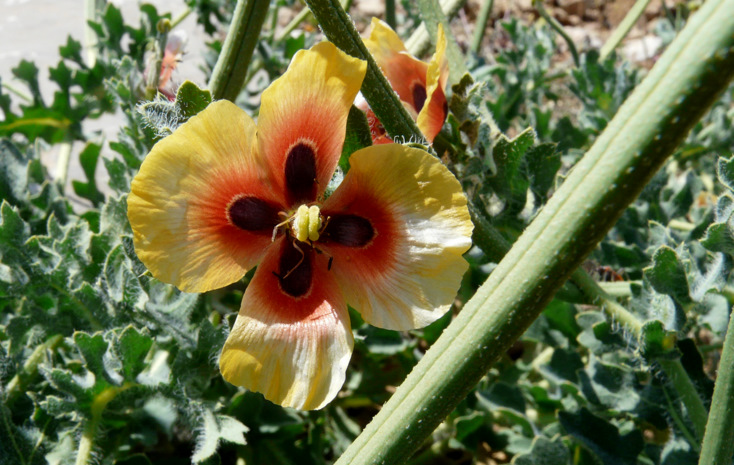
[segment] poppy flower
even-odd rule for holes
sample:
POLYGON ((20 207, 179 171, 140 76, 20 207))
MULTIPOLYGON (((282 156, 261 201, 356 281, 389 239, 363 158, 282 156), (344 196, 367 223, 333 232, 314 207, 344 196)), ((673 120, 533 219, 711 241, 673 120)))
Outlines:
POLYGON ((345 136, 347 115, 365 74, 365 62, 344 54, 329 43, 322 43, 296 54, 287 71, 263 92, 257 125, 244 111, 228 101, 216 101, 153 147, 132 183, 127 208, 137 254, 155 277, 186 292, 203 292, 239 281, 252 266, 259 265, 243 296, 240 312, 223 347, 219 362, 222 375, 228 382, 260 393, 277 404, 302 409, 319 409, 335 397, 342 385, 354 343, 346 304, 358 310, 369 324, 400 331, 425 326, 448 311, 467 265, 462 255, 470 246, 472 226, 460 184, 439 160, 423 151, 394 144, 368 147, 351 155, 351 168, 337 189, 325 199, 325 190, 337 166, 345 136))
MULTIPOLYGON (((448 63, 446 57, 446 40, 443 27, 439 25, 437 39, 436 52, 428 64, 410 55, 400 38, 386 23, 373 17, 371 35, 363 41, 404 105, 413 116, 418 127, 431 144, 440 131, 448 113, 447 99, 444 91, 448 77, 448 63)), ((366 102, 360 102, 359 107, 367 112, 367 117, 373 136, 373 142, 377 144, 392 142, 371 109, 369 109, 366 102)))

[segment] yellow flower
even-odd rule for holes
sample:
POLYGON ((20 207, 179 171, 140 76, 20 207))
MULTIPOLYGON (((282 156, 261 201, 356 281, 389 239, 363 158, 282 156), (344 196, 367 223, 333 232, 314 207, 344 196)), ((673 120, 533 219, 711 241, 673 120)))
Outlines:
MULTIPOLYGON (((363 41, 395 91, 406 107, 413 115, 417 125, 428 141, 432 142, 441 129, 446 118, 448 111, 445 89, 448 76, 448 63, 446 57, 446 40, 443 28, 439 23, 436 52, 429 63, 418 60, 409 53, 397 34, 383 21, 373 17, 371 35, 363 41)), ((359 107, 366 111, 373 135, 373 141, 378 144, 391 142, 372 110, 368 109, 365 102, 359 107)))
POLYGON ((462 256, 471 243, 472 226, 460 184, 440 161, 422 151, 394 144, 366 148, 351 155, 351 169, 337 190, 325 200, 323 196, 341 154, 348 112, 365 75, 365 63, 342 53, 329 43, 322 43, 296 54, 288 70, 263 93, 257 126, 245 112, 228 101, 217 101, 154 146, 133 182, 127 205, 137 254, 157 279, 173 284, 185 292, 203 292, 237 282, 251 267, 260 264, 244 295, 239 314, 221 353, 220 370, 227 381, 260 393, 273 402, 300 409, 319 409, 334 398, 343 384, 353 345, 347 302, 360 312, 366 321, 380 327, 401 330, 425 326, 448 311, 467 265, 462 256))

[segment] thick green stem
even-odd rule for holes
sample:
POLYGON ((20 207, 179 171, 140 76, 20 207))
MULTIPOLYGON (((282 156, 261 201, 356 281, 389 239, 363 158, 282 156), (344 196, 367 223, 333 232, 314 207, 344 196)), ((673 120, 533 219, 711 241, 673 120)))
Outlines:
POLYGON ((639 194, 645 185, 734 77, 734 24, 727 13, 734 10, 734 0, 709 0, 690 20, 643 81, 627 100, 604 131, 482 286, 416 366, 403 383, 337 463, 354 465, 401 463, 409 457, 487 372, 489 368, 529 326, 557 290, 611 228, 625 209, 639 194))
POLYGON ((369 52, 350 18, 337 0, 306 0, 307 4, 318 21, 326 37, 338 47, 351 56, 367 61, 368 65, 367 73, 362 86, 362 93, 377 117, 393 140, 418 141, 423 141, 424 137, 394 91, 369 52))
POLYGON ((626 36, 644 12, 651 0, 637 0, 636 2, 602 47, 600 51, 600 56, 599 61, 604 61, 612 51, 616 49, 621 42, 626 36))
POLYGON ((471 45, 471 49, 474 53, 478 53, 481 47, 482 42, 491 13, 493 6, 494 0, 484 0, 481 7, 476 23, 471 45))
MULTIPOLYGON (((420 57, 426 54, 429 50, 431 46, 431 40, 425 23, 421 23, 415 30, 409 39, 404 42, 407 49, 412 55, 420 57)), ((449 19, 453 18, 466 2, 466 0, 441 0, 440 3, 443 14, 449 19)))
POLYGON ((714 464, 731 464, 734 453, 734 402, 734 319, 731 315, 725 339, 711 405, 708 421, 706 425, 699 465, 714 464))
POLYGON ((572 39, 566 32, 562 25, 553 17, 550 15, 544 7, 542 0, 534 0, 533 3, 540 16, 544 18, 548 23, 565 41, 574 60, 576 67, 580 66, 580 58, 578 52, 572 39))
POLYGON ((209 84, 214 99, 225 99, 234 101, 239 94, 245 81, 247 70, 260 34, 269 6, 269 0, 238 0, 230 27, 221 52, 214 69, 209 84))

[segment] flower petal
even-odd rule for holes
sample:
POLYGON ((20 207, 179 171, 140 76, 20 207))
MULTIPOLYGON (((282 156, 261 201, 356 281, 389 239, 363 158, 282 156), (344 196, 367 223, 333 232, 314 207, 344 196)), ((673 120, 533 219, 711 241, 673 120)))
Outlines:
POLYGON ((245 293, 239 314, 222 351, 220 359, 220 369, 224 378, 231 383, 261 393, 269 400, 284 406, 307 410, 321 408, 334 398, 344 383, 346 369, 354 346, 346 305, 332 273, 328 271, 327 257, 316 253, 301 242, 302 255, 290 244, 292 239, 280 238, 268 252, 245 293), (301 255, 305 258, 285 280, 275 275, 283 276, 291 271, 301 255), (297 273, 297 278, 288 282, 297 273))
POLYGON ((427 68, 426 81, 425 87, 426 91, 426 98, 425 103, 419 113, 416 122, 428 141, 432 142, 440 131, 446 118, 448 110, 447 102, 444 89, 448 78, 448 62, 446 56, 446 50, 447 44, 443 26, 439 23, 437 38, 436 51, 427 68))
POLYGON ((439 160, 423 151, 394 144, 366 147, 350 157, 351 168, 341 185, 327 200, 320 211, 326 217, 331 217, 319 242, 325 254, 333 255, 332 270, 346 299, 370 324, 390 329, 404 330, 425 326, 443 315, 453 302, 463 274, 468 266, 462 255, 471 245, 472 226, 467 207, 467 201, 457 180, 439 160))
POLYGON ((345 135, 348 112, 361 86, 366 70, 366 63, 343 53, 330 43, 323 42, 306 51, 299 51, 294 57, 286 73, 275 81, 262 94, 260 114, 258 122, 258 135, 261 152, 270 165, 280 192, 285 192, 289 206, 314 200, 324 192, 338 163, 345 135))
POLYGON ((226 100, 214 103, 155 145, 142 164, 132 183, 128 203, 128 216, 134 232, 134 243, 138 256, 157 279, 173 284, 187 292, 201 292, 225 286, 240 279, 263 255, 263 249, 271 243, 272 223, 283 201, 274 195, 273 185, 255 153, 255 124, 245 112, 226 100))
POLYGON ((372 29, 369 39, 364 40, 364 42, 400 99, 405 102, 418 114, 423 108, 427 98, 427 86, 426 79, 429 65, 415 58, 407 52, 403 43, 395 32, 385 22, 373 17, 372 29))

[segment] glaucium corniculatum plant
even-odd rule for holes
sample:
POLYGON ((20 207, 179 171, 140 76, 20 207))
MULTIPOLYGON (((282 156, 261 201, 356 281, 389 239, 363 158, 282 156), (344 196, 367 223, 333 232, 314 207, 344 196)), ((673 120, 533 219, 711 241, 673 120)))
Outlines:
POLYGON ((324 195, 341 155, 348 112, 365 76, 366 64, 325 42, 296 54, 288 70, 263 93, 257 125, 244 111, 227 101, 216 101, 153 147, 132 183, 127 207, 137 254, 155 277, 188 292, 204 292, 238 282, 253 265, 260 264, 244 295, 240 311, 220 356, 220 370, 227 381, 260 393, 273 402, 300 409, 319 409, 333 399, 343 384, 353 345, 347 303, 357 309, 368 323, 384 328, 402 330, 424 327, 449 310, 467 264, 462 255, 471 246, 472 225, 460 183, 439 160, 424 151, 395 144, 368 147, 351 155, 351 170, 329 198, 324 195))

